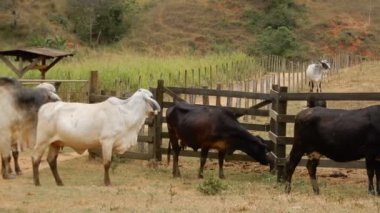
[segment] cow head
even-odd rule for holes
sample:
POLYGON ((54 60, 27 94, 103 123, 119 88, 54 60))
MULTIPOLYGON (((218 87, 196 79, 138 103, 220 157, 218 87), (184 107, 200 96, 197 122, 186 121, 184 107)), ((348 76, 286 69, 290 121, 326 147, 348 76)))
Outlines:
POLYGON ((326 70, 331 68, 331 67, 330 63, 326 60, 321 60, 320 62, 323 68, 326 69, 326 70))
MULTIPOLYGON (((254 136, 249 133, 248 134, 250 135, 249 138, 250 143, 244 142, 244 146, 246 146, 241 149, 243 151, 253 158, 261 164, 264 165, 268 165, 268 163, 272 169, 273 166, 276 158, 274 153, 270 150, 273 146, 274 145, 270 143, 259 136, 254 136)), ((243 140, 247 141, 247 138, 243 140)))
POLYGON ((61 100, 61 99, 57 94, 56 88, 51 84, 49 83, 43 82, 45 83, 42 83, 36 86, 36 88, 40 88, 44 89, 48 91, 48 100, 49 98, 48 102, 62 101, 61 100))
POLYGON ((320 107, 327 108, 327 104, 325 100, 318 100, 313 97, 309 97, 307 100, 307 108, 320 107))
POLYGON ((161 109, 160 106, 157 101, 153 99, 153 95, 149 90, 145 89, 140 89, 136 92, 138 92, 142 94, 145 101, 149 104, 153 111, 156 116, 161 109))
POLYGON ((274 147, 274 145, 272 141, 265 140, 261 137, 259 136, 255 136, 258 138, 259 142, 260 143, 264 145, 264 150, 265 156, 262 158, 264 159, 262 162, 258 161, 261 163, 266 165, 269 164, 271 171, 274 167, 275 162, 277 158, 277 156, 273 153, 274 147))

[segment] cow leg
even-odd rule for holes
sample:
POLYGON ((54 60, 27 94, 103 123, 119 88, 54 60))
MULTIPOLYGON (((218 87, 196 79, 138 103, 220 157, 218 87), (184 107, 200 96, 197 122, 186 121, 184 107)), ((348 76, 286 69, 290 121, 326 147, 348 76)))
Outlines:
POLYGON ((42 157, 46 148, 45 143, 39 143, 37 142, 35 147, 34 148, 32 156, 33 177, 33 179, 35 186, 40 186, 39 173, 39 167, 41 160, 42 157))
MULTIPOLYGON (((8 172, 10 175, 13 171, 10 165, 8 168, 8 172)), ((8 164, 11 165, 11 162, 12 158, 10 158, 12 157, 8 158, 8 164)), ((13 156, 13 152, 12 150, 12 154, 13 156)), ((4 165, 5 167, 5 164, 4 165)))
POLYGON ((221 151, 219 151, 218 154, 219 170, 219 178, 224 179, 225 177, 223 169, 223 165, 225 156, 225 152, 221 151))
POLYGON ((109 141, 102 142, 104 143, 102 144, 106 144, 102 146, 102 153, 104 169, 104 182, 105 186, 107 186, 111 185, 110 177, 109 174, 109 170, 111 165, 112 155, 112 146, 107 145, 107 144, 111 144, 112 145, 113 143, 109 141))
POLYGON ((369 160, 367 157, 366 159, 366 165, 368 180, 368 193, 374 195, 375 195, 375 192, 373 182, 373 178, 375 174, 375 161, 373 160, 369 160))
POLYGON ((111 184, 109 174, 109 169, 111 165, 111 160, 110 160, 104 163, 104 172, 105 170, 104 177, 104 182, 105 186, 110 186, 111 184))
POLYGON ((203 178, 203 172, 204 168, 207 158, 209 149, 204 148, 202 149, 201 150, 200 165, 198 176, 198 178, 203 178))
POLYGON ((12 154, 14 161, 14 163, 15 171, 17 175, 21 175, 22 174, 19 164, 18 159, 19 155, 19 151, 18 150, 14 150, 13 152, 12 150, 12 154))
POLYGON ((380 195, 380 163, 379 161, 375 161, 375 165, 376 163, 375 167, 376 183, 376 192, 379 197, 380 195))
POLYGON ((179 161, 180 145, 179 147, 178 140, 175 141, 177 142, 173 142, 172 140, 172 147, 174 152, 173 157, 173 169, 172 171, 173 177, 181 177, 181 176, 178 163, 179 161))
POLYGON ((63 183, 58 173, 57 168, 57 159, 59 151, 60 146, 56 146, 52 144, 51 144, 49 148, 48 157, 47 155, 47 160, 49 164, 51 171, 55 179, 57 185, 59 186, 63 186, 63 183))
POLYGON ((9 164, 11 157, 8 153, 8 155, 2 155, 2 175, 3 179, 13 179, 14 177, 13 175, 9 173, 10 163, 9 164))
POLYGON ((313 86, 314 88, 313 84, 313 81, 309 81, 309 91, 312 92, 313 92, 313 86))
POLYGON ((316 176, 316 173, 317 167, 319 163, 319 158, 312 158, 314 159, 309 159, 307 162, 307 167, 310 179, 313 189, 313 190, 315 194, 319 194, 319 188, 316 176))
POLYGON ((285 187, 285 191, 286 193, 290 193, 291 189, 291 182, 292 176, 294 172, 296 167, 300 161, 304 153, 304 152, 300 150, 299 146, 298 146, 295 144, 294 144, 289 156, 289 158, 286 163, 285 168, 285 182, 286 180, 285 187))
POLYGON ((321 81, 320 81, 317 86, 317 92, 322 92, 321 89, 321 81))

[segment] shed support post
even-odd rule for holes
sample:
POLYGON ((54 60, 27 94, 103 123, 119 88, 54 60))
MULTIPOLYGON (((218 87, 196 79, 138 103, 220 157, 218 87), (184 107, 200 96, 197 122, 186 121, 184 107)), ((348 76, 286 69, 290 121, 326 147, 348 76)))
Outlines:
POLYGON ((93 103, 92 99, 92 95, 96 95, 95 94, 97 90, 98 78, 98 71, 91 71, 90 73, 89 90, 89 103, 93 103))

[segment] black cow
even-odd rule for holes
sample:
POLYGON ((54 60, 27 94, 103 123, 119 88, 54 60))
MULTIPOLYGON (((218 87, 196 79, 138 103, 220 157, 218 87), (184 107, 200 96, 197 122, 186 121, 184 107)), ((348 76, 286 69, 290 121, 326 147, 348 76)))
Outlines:
POLYGON ((337 162, 344 162, 358 160, 365 157, 368 180, 368 189, 370 193, 375 194, 373 183, 373 178, 376 173, 376 191, 380 194, 380 162, 375 160, 380 152, 380 105, 360 109, 352 110, 332 109, 328 109, 320 107, 311 108, 301 111, 296 117, 294 131, 294 143, 286 164, 286 170, 285 175, 286 185, 285 190, 288 194, 291 189, 291 178, 296 167, 304 154, 308 155, 307 167, 314 193, 319 194, 319 189, 316 177, 316 169, 319 163, 319 158, 323 155, 337 162))
POLYGON ((178 166, 178 158, 181 148, 188 146, 197 151, 200 147, 201 151, 201 159, 198 177, 203 179, 203 169, 210 149, 217 149, 219 161, 219 177, 224 179, 223 165, 224 159, 226 154, 231 154, 236 150, 240 150, 246 153, 262 164, 272 163, 274 159, 274 154, 268 150, 267 145, 263 142, 262 138, 253 136, 245 129, 241 126, 236 117, 231 111, 222 108, 190 105, 181 101, 167 110, 166 116, 170 139, 168 155, 169 160, 171 145, 174 151, 173 174, 174 177, 180 177, 180 172, 178 166), (180 144, 177 142, 180 138, 180 144))
POLYGON ((11 158, 10 155, 11 151, 15 161, 15 168, 16 174, 22 174, 18 163, 18 146, 21 142, 26 143, 30 142, 33 143, 35 139, 35 130, 37 119, 37 113, 40 106, 47 102, 60 100, 53 85, 47 83, 43 83, 37 86, 37 88, 26 88, 22 86, 20 82, 13 78, 7 77, 0 77, 0 105, 2 109, 0 112, 0 135, 2 140, 0 142, 0 154, 2 157, 2 175, 4 179, 12 178, 14 176, 10 175, 11 170, 9 163, 11 158))

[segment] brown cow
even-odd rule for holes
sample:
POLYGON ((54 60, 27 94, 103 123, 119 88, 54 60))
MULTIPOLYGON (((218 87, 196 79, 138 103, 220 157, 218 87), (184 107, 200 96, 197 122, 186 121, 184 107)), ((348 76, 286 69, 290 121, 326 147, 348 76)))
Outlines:
POLYGON ((188 146, 197 151, 200 147, 201 151, 201 162, 198 177, 203 179, 203 169, 210 149, 214 149, 218 150, 219 166, 219 177, 224 179, 223 165, 225 154, 231 154, 236 150, 240 150, 246 153, 260 163, 265 165, 274 161, 274 154, 270 152, 267 146, 260 137, 254 136, 241 126, 236 117, 232 112, 221 108, 192 105, 182 102, 168 108, 166 115, 170 139, 168 156, 170 156, 170 144, 174 149, 173 177, 180 177, 180 172, 178 166, 178 158, 181 148, 188 146), (181 142, 178 143, 179 138, 181 142))

